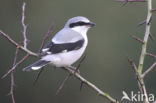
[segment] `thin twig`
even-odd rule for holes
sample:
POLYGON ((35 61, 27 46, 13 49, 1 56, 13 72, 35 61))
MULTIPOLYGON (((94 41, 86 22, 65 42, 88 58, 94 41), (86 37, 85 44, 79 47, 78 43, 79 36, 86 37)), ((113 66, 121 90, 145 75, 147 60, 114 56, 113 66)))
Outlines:
POLYGON ((115 1, 124 2, 146 2, 148 0, 117 0, 115 1))
POLYGON ((149 34, 150 39, 153 41, 155 40, 155 39, 152 34, 149 34))
POLYGON ((152 12, 155 12, 156 10, 156 8, 152 9, 152 12))
POLYGON ((44 36, 42 40, 41 46, 40 47, 39 52, 40 54, 48 38, 54 27, 54 23, 52 23, 48 31, 44 36))
POLYGON ((136 25, 138 26, 138 27, 143 25, 146 24, 146 20, 142 21, 136 25))
MULTIPOLYGON (((72 75, 73 74, 69 73, 61 84, 56 93, 57 96, 62 89, 66 83, 69 79, 70 75, 71 77, 72 75)), ((75 74, 79 69, 82 63, 86 57, 86 54, 85 54, 80 61, 77 67, 75 68, 74 69, 75 73, 74 71, 75 74)), ((71 66, 71 68, 72 68, 72 67, 71 66)))
POLYGON ((143 25, 147 23, 147 24, 148 24, 152 21, 152 17, 151 17, 148 22, 146 21, 148 20, 145 20, 141 22, 137 25, 138 27, 143 25))
POLYGON ((136 40, 142 44, 144 43, 143 40, 142 40, 139 38, 133 35, 131 37, 136 40))
POLYGON ((110 101, 110 102, 115 103, 119 103, 119 101, 118 101, 110 96, 110 95, 104 92, 97 87, 93 84, 84 78, 78 73, 76 72, 75 74, 75 71, 73 69, 69 68, 65 67, 67 68, 63 68, 66 70, 70 73, 72 74, 78 79, 92 89, 96 92, 98 93, 96 94, 98 94, 103 97, 104 97, 110 101))
POLYGON ((28 42, 26 34, 27 26, 27 24, 26 26, 24 22, 25 20, 25 9, 26 3, 24 1, 22 8, 22 18, 21 22, 23 27, 23 33, 22 31, 24 39, 23 41, 24 45, 24 48, 28 48, 27 47, 28 42))
POLYGON ((7 40, 8 39, 10 43, 11 41, 11 44, 15 45, 17 48, 19 46, 13 39, 1 30, 0 31, 0 35, 1 33, 3 37, 4 36, 7 40))
POLYGON ((66 83, 69 79, 69 78, 72 74, 69 73, 61 84, 57 90, 56 95, 60 94, 59 93, 62 89, 66 83))
POLYGON ((14 92, 14 85, 15 87, 14 78, 14 70, 11 74, 11 80, 10 91, 8 95, 10 95, 12 100, 12 103, 15 103, 14 92))
POLYGON ((17 47, 15 48, 18 48, 22 50, 30 55, 37 57, 39 56, 35 53, 26 48, 24 48, 24 47, 20 45, 16 42, 8 35, 1 30, 0 29, 0 34, 2 34, 2 36, 6 38, 9 42, 15 46, 17 47))
POLYGON ((86 58, 86 54, 85 54, 80 61, 78 65, 75 70, 75 73, 78 72, 79 69, 81 65, 85 59, 86 58))
POLYGON ((124 2, 121 7, 125 6, 128 2, 146 2, 146 0, 115 0, 119 2, 124 2))
MULTIPOLYGON (((12 71, 11 74, 11 80, 10 91, 8 95, 10 95, 12 99, 12 103, 15 103, 14 94, 14 88, 15 84, 14 77, 14 71, 12 71)), ((17 65, 16 64, 17 59, 19 50, 17 47, 16 50, 14 60, 13 66, 17 65)))
POLYGON ((154 62, 142 75, 143 78, 156 67, 156 62, 154 62))
POLYGON ((155 58, 156 60, 156 55, 150 53, 146 53, 147 56, 150 56, 155 58))
POLYGON ((81 91, 84 83, 81 81, 80 86, 80 91, 81 91))
POLYGON ((37 75, 34 80, 33 84, 34 86, 37 82, 40 76, 44 69, 44 68, 45 67, 41 68, 39 72, 38 71, 37 75))
MULTIPOLYGON (((135 72, 137 79, 137 80, 139 87, 140 91, 146 96, 148 94, 144 94, 146 93, 145 86, 145 85, 142 78, 139 73, 137 68, 133 60, 128 57, 128 61, 130 64, 132 68, 135 72)), ((149 102, 144 102, 147 103, 149 102)))
POLYGON ((2 79, 9 75, 10 73, 16 69, 16 67, 26 60, 29 55, 30 54, 26 54, 23 58, 14 65, 7 73, 2 76, 2 79))
POLYGON ((127 56, 128 61, 130 64, 133 70, 137 73, 137 71, 138 73, 137 68, 133 60, 128 57, 127 56))

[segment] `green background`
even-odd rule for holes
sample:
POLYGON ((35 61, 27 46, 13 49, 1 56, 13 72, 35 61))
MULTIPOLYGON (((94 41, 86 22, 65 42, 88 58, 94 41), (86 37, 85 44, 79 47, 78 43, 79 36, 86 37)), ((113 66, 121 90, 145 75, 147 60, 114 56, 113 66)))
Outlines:
MULTIPOLYGON (((104 91, 108 93, 116 99, 120 100, 122 96, 122 91, 125 90, 129 95, 131 91, 138 93, 138 87, 136 79, 135 74, 127 61, 127 56, 132 57, 136 64, 138 64, 138 62, 141 50, 141 44, 131 38, 131 35, 135 35, 138 37, 143 38, 145 29, 145 26, 137 27, 137 24, 142 21, 145 20, 147 12, 146 3, 129 3, 125 6, 121 7, 122 3, 111 0, 29 0, 25 0, 27 4, 26 7, 26 19, 25 21, 28 25, 27 32, 27 36, 30 41, 28 47, 31 51, 37 52, 40 46, 42 38, 49 28, 52 22, 55 22, 55 26, 51 35, 51 37, 61 29, 69 18, 76 16, 84 16, 88 18, 92 21, 96 23, 96 27, 92 28, 88 33, 89 44, 86 51, 87 55, 86 59, 80 67, 81 75, 104 91)), ((53 67, 47 66, 45 70, 41 76, 37 84, 33 87, 33 82, 34 78, 38 71, 27 72, 23 72, 22 69, 32 63, 37 59, 33 57, 30 57, 18 67, 15 73, 15 81, 16 85, 15 90, 15 97, 16 103, 109 103, 106 99, 101 97, 95 92, 91 89, 84 85, 81 92, 79 89, 80 87, 80 81, 73 77, 70 78, 65 85, 58 96, 55 95, 56 91, 68 73, 59 68, 54 69, 53 67)), ((24 0, 0 0, 0 29, 9 35, 16 41, 20 44, 23 40, 22 34, 21 17, 21 7, 24 0)), ((5 73, 12 67, 15 51, 15 47, 11 44, 5 39, 0 35, 0 78, 5 73)), ((8 96, 6 96, 10 89, 10 76, 0 81, 0 103, 11 103, 11 98, 8 96)), ((156 95, 156 70, 154 70, 145 78, 145 82, 147 89, 147 93, 152 93, 156 95)), ((148 52, 156 54, 156 41, 149 40, 148 45, 148 52)), ((156 14, 153 13, 151 33, 156 37, 156 14)), ((144 68, 144 70, 150 66, 154 61, 156 60, 150 57, 146 57, 144 68)), ((18 60, 26 53, 20 52, 18 60)), ((156 7, 156 1, 153 0, 153 6, 156 7)))

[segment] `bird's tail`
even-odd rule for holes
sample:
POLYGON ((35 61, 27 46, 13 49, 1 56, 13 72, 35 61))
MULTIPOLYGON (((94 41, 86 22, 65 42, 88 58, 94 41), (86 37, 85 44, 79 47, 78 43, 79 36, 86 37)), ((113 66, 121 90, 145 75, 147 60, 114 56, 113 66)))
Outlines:
POLYGON ((24 68, 23 71, 28 71, 37 70, 43 67, 49 63, 51 61, 39 60, 34 63, 24 68))

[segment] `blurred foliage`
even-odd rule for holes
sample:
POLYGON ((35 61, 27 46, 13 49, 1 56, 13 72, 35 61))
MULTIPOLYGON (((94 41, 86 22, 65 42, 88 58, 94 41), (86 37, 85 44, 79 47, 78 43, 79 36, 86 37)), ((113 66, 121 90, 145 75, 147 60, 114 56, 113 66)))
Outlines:
MULTIPOLYGON (((81 66, 80 70, 82 75, 87 79, 92 82, 104 91, 109 93, 112 96, 120 100, 122 95, 122 90, 129 92, 134 90, 137 94, 138 88, 135 75, 128 62, 126 57, 128 56, 132 58, 137 64, 139 58, 141 49, 141 45, 136 41, 129 36, 131 35, 135 35, 138 37, 143 38, 145 29, 145 26, 137 27, 137 23, 138 23, 146 19, 146 3, 129 3, 125 6, 121 8, 121 3, 117 2, 113 0, 25 0, 26 4, 26 23, 28 26, 27 35, 30 41, 28 48, 35 52, 37 52, 40 46, 43 35, 47 32, 52 22, 55 22, 55 26, 52 33, 51 37, 61 29, 69 18, 76 16, 84 16, 88 18, 92 21, 96 23, 96 27, 93 28, 88 32, 89 44, 86 51, 87 53, 87 57, 84 62, 81 66)), ((79 103, 103 103, 107 101, 107 100, 100 97, 93 91, 85 85, 81 92, 79 89, 80 85, 80 81, 74 78, 70 78, 70 79, 65 86, 58 96, 55 95, 56 91, 61 83, 64 79, 67 73, 58 68, 55 69, 50 66, 47 66, 46 69, 41 76, 37 84, 38 85, 33 86, 33 81, 37 71, 29 72, 23 72, 22 68, 34 62, 37 58, 30 57, 22 64, 18 67, 15 73, 15 80, 16 84, 15 91, 15 95, 16 103, 72 103, 70 102, 79 103)), ((19 43, 21 43, 23 39, 21 31, 22 31, 21 20, 21 7, 24 0, 0 0, 0 28, 6 33, 10 35, 13 39, 19 43)), ((11 68, 15 51, 15 47, 6 40, 0 35, 0 69, 0 76, 2 76, 7 70, 11 68)), ((10 97, 6 96, 9 91, 10 85, 10 78, 6 78, 0 81, 0 103, 11 103, 10 97)), ((148 75, 145 81, 147 88, 147 92, 156 94, 156 86, 155 77, 156 70, 152 70, 154 71, 148 75)), ((148 52, 156 54, 156 41, 149 40, 148 47, 148 52)), ((156 33, 155 29, 156 25, 156 15, 154 13, 152 23, 152 30, 151 32, 155 38, 156 37, 156 33)), ((154 61, 154 59, 150 57, 146 57, 145 66, 144 70, 150 66, 154 61)), ((153 6, 156 6, 156 1, 153 0, 153 6)), ((20 57, 21 57, 25 54, 21 52, 20 57)))

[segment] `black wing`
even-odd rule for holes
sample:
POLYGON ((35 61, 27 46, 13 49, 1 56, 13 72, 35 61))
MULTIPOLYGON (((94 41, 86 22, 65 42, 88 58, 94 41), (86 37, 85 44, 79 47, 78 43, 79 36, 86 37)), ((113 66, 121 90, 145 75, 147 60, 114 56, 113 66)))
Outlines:
POLYGON ((69 43, 55 44, 55 43, 51 41, 43 48, 43 52, 45 49, 46 51, 42 53, 46 54, 44 53, 48 54, 50 53, 51 54, 55 54, 60 53, 64 51, 68 51, 66 52, 79 49, 83 46, 84 42, 84 39, 80 39, 82 40, 79 40, 75 42, 69 43))

